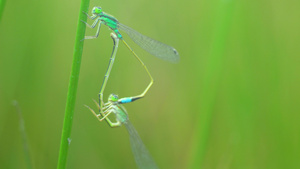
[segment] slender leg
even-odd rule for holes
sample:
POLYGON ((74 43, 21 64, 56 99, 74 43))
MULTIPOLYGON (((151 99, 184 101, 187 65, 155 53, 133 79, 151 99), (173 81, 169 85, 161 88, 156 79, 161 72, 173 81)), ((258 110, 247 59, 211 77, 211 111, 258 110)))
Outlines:
POLYGON ((98 15, 91 15, 93 16, 87 15, 89 14, 83 11, 84 14, 90 19, 94 20, 97 16, 98 15))
POLYGON ((83 22, 88 26, 91 28, 94 28, 98 22, 99 22, 96 34, 94 35, 96 36, 84 36, 86 37, 82 40, 89 39, 93 39, 97 38, 100 32, 101 24, 102 23, 99 18, 96 20, 95 21, 92 25, 90 25, 87 23, 83 21, 81 22, 83 22))
POLYGON ((100 121, 99 115, 100 116, 102 115, 100 114, 96 114, 93 109, 92 110, 89 106, 85 105, 85 107, 87 107, 95 116, 95 118, 96 116, 99 121, 100 121))
POLYGON ((102 116, 103 116, 103 104, 104 106, 103 97, 103 93, 107 83, 109 75, 110 75, 111 70, 113 66, 114 61, 116 56, 117 51, 119 42, 119 40, 115 34, 113 33, 111 33, 111 38, 112 36, 113 42, 114 44, 112 53, 110 59, 109 64, 104 77, 102 85, 99 92, 99 103, 100 107, 99 110, 102 116))
MULTIPOLYGON (((103 109, 101 110, 106 110, 113 104, 109 103, 102 104, 105 106, 101 108, 103 109)), ((105 113, 105 111, 102 112, 105 113)), ((103 100, 101 101, 103 102, 103 100)))
MULTIPOLYGON (((107 117, 106 116, 106 120, 110 126, 110 127, 114 128, 112 127, 117 127, 121 126, 121 122, 117 121, 118 122, 111 122, 109 118, 107 117)), ((102 120, 99 118, 100 114, 97 115, 94 110, 90 108, 90 107, 85 105, 97 118, 100 122, 102 120)), ((97 102, 95 102, 97 106, 98 108, 99 106, 97 102)))
POLYGON ((94 28, 97 24, 99 21, 99 19, 98 19, 94 21, 92 25, 90 25, 86 22, 82 20, 80 21, 86 24, 89 28, 94 28))
POLYGON ((99 120, 102 121, 108 117, 113 111, 111 110, 109 110, 108 113, 103 116, 104 117, 99 120))
POLYGON ((143 66, 147 73, 150 78, 150 82, 146 89, 139 95, 136 96, 123 98, 119 99, 118 103, 122 104, 123 103, 127 103, 132 102, 141 98, 143 98, 148 91, 152 85, 154 81, 151 75, 146 66, 143 62, 137 55, 129 45, 122 39, 121 39, 122 41, 126 46, 132 53, 137 59, 141 64, 143 66))
MULTIPOLYGON (((111 127, 117 127, 121 126, 121 122, 117 121, 118 122, 111 122, 111 120, 107 117, 105 118, 107 122, 110 126, 111 127)), ((94 100, 93 100, 96 105, 98 109, 100 109, 100 105, 94 100)), ((99 121, 102 121, 100 120, 102 119, 98 118, 99 121)))

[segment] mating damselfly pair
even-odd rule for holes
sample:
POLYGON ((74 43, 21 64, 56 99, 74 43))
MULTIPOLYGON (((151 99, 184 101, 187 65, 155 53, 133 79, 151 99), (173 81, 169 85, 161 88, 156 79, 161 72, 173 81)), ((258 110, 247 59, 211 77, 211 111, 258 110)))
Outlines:
POLYGON ((108 67, 106 71, 102 85, 100 89, 99 96, 99 103, 96 104, 99 110, 99 114, 95 113, 92 109, 87 106, 93 113, 99 121, 106 120, 111 127, 117 127, 123 124, 125 125, 129 133, 132 150, 134 154, 135 159, 139 167, 146 168, 157 168, 156 164, 155 164, 141 140, 136 131, 129 121, 127 112, 125 108, 121 104, 132 102, 141 98, 143 98, 153 84, 153 79, 145 64, 143 62, 133 50, 125 41, 120 31, 124 31, 133 41, 146 51, 151 54, 159 58, 175 63, 179 61, 179 55, 175 48, 141 34, 133 29, 125 25, 120 23, 116 18, 102 11, 102 7, 94 7, 92 10, 92 16, 90 16, 86 13, 85 13, 90 19, 95 20, 92 25, 90 25, 82 20, 85 24, 91 28, 98 26, 95 36, 87 36, 83 39, 93 39, 98 37, 100 32, 101 25, 103 24, 109 27, 113 31, 111 34, 114 44, 113 50, 108 67), (125 97, 120 99, 116 95, 112 94, 110 95, 107 103, 104 103, 103 98, 103 93, 114 62, 118 47, 119 43, 120 39, 136 58, 144 68, 150 78, 150 82, 144 91, 140 94, 136 96, 129 97, 125 97), (115 114, 117 122, 112 122, 108 117, 111 113, 115 114))

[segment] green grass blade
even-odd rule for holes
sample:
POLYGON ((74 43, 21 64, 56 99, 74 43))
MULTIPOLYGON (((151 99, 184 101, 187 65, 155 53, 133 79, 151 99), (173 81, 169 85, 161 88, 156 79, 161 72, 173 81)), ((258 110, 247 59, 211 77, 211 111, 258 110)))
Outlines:
POLYGON ((3 14, 4 8, 6 1, 7 0, 0 0, 0 21, 1 23, 2 16, 3 14))
POLYGON ((224 57, 226 49, 226 45, 231 24, 232 19, 233 7, 235 2, 232 0, 221 0, 218 5, 217 13, 216 18, 212 41, 210 54, 208 57, 207 70, 204 76, 203 81, 203 87, 201 93, 200 91, 203 102, 203 105, 200 110, 201 114, 197 123, 197 131, 193 148, 196 147, 194 151, 194 155, 189 168, 203 168, 204 161, 207 150, 211 129, 213 112, 215 101, 217 94, 218 86, 222 73, 224 61, 224 57))
POLYGON ((74 51, 73 56, 73 60, 71 74, 69 82, 69 86, 68 90, 67 101, 65 110, 65 114, 63 127, 62 131, 61 142, 58 161, 57 169, 63 169, 66 167, 66 163, 68 152, 69 144, 68 140, 70 139, 72 125, 73 119, 74 110, 76 98, 77 89, 79 77, 81 61, 82 54, 84 41, 80 40, 84 39, 86 26, 85 24, 81 22, 81 20, 86 21, 87 19, 86 15, 82 12, 84 11, 88 11, 89 4, 89 0, 82 0, 81 3, 79 14, 77 29, 75 43, 74 51))
POLYGON ((25 127, 24 120, 23 118, 21 109, 17 101, 15 99, 13 102, 14 107, 15 106, 17 114, 18 112, 19 121, 19 125, 22 138, 23 147, 24 151, 25 160, 27 168, 28 169, 32 169, 31 157, 30 157, 28 141, 26 132, 25 127))

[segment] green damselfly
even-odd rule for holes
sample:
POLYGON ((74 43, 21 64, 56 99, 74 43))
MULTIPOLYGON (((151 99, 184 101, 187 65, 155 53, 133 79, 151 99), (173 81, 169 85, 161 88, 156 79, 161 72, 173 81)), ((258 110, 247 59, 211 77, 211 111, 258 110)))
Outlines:
POLYGON ((125 41, 122 35, 119 30, 123 31, 137 44, 142 48, 151 54, 159 58, 175 63, 179 61, 179 55, 175 48, 141 34, 133 29, 125 25, 120 23, 116 18, 102 11, 102 7, 94 7, 92 10, 92 16, 90 16, 86 13, 85 13, 90 19, 95 20, 92 25, 90 25, 82 20, 85 24, 91 28, 95 28, 98 24, 97 30, 95 36, 86 36, 85 39, 93 39, 98 37, 102 23, 107 26, 114 32, 110 34, 114 41, 114 46, 113 50, 107 70, 99 93, 99 103, 102 110, 103 102, 103 93, 114 62, 119 42, 120 39, 137 59, 145 69, 147 73, 150 78, 150 83, 143 92, 139 95, 131 97, 124 98, 121 103, 126 103, 134 101, 138 99, 143 98, 153 84, 153 79, 151 75, 146 66, 133 50, 125 41))
MULTIPOLYGON (((142 141, 136 130, 130 121, 129 122, 128 114, 124 106, 120 104, 120 100, 117 95, 113 94, 111 94, 108 99, 108 101, 104 106, 103 110, 103 114, 99 113, 100 114, 96 114, 94 110, 87 106, 85 107, 89 108, 92 113, 96 116, 99 121, 101 121, 105 119, 111 127, 118 127, 124 124, 129 134, 131 147, 137 166, 141 169, 157 169, 158 167, 145 146, 142 141), (115 114, 116 118, 116 122, 112 122, 108 117, 111 113, 115 114)), ((100 105, 95 101, 94 101, 98 108, 99 109, 101 109, 100 105)))

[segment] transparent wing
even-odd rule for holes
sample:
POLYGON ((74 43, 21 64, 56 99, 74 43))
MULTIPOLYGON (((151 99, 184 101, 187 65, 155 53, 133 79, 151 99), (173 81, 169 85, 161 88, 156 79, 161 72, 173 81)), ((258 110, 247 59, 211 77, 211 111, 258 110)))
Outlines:
POLYGON ((158 168, 147 149, 143 143, 140 137, 134 127, 128 119, 125 123, 123 123, 127 129, 128 132, 130 137, 130 142, 134 158, 138 167, 138 168, 143 169, 158 169, 158 168))
POLYGON ((127 26, 120 23, 118 23, 119 27, 119 29, 123 31, 137 44, 142 48, 151 54, 161 59, 169 61, 175 63, 179 62, 179 55, 175 48, 172 47, 161 42, 155 40, 146 36, 141 34, 133 29, 127 26))

